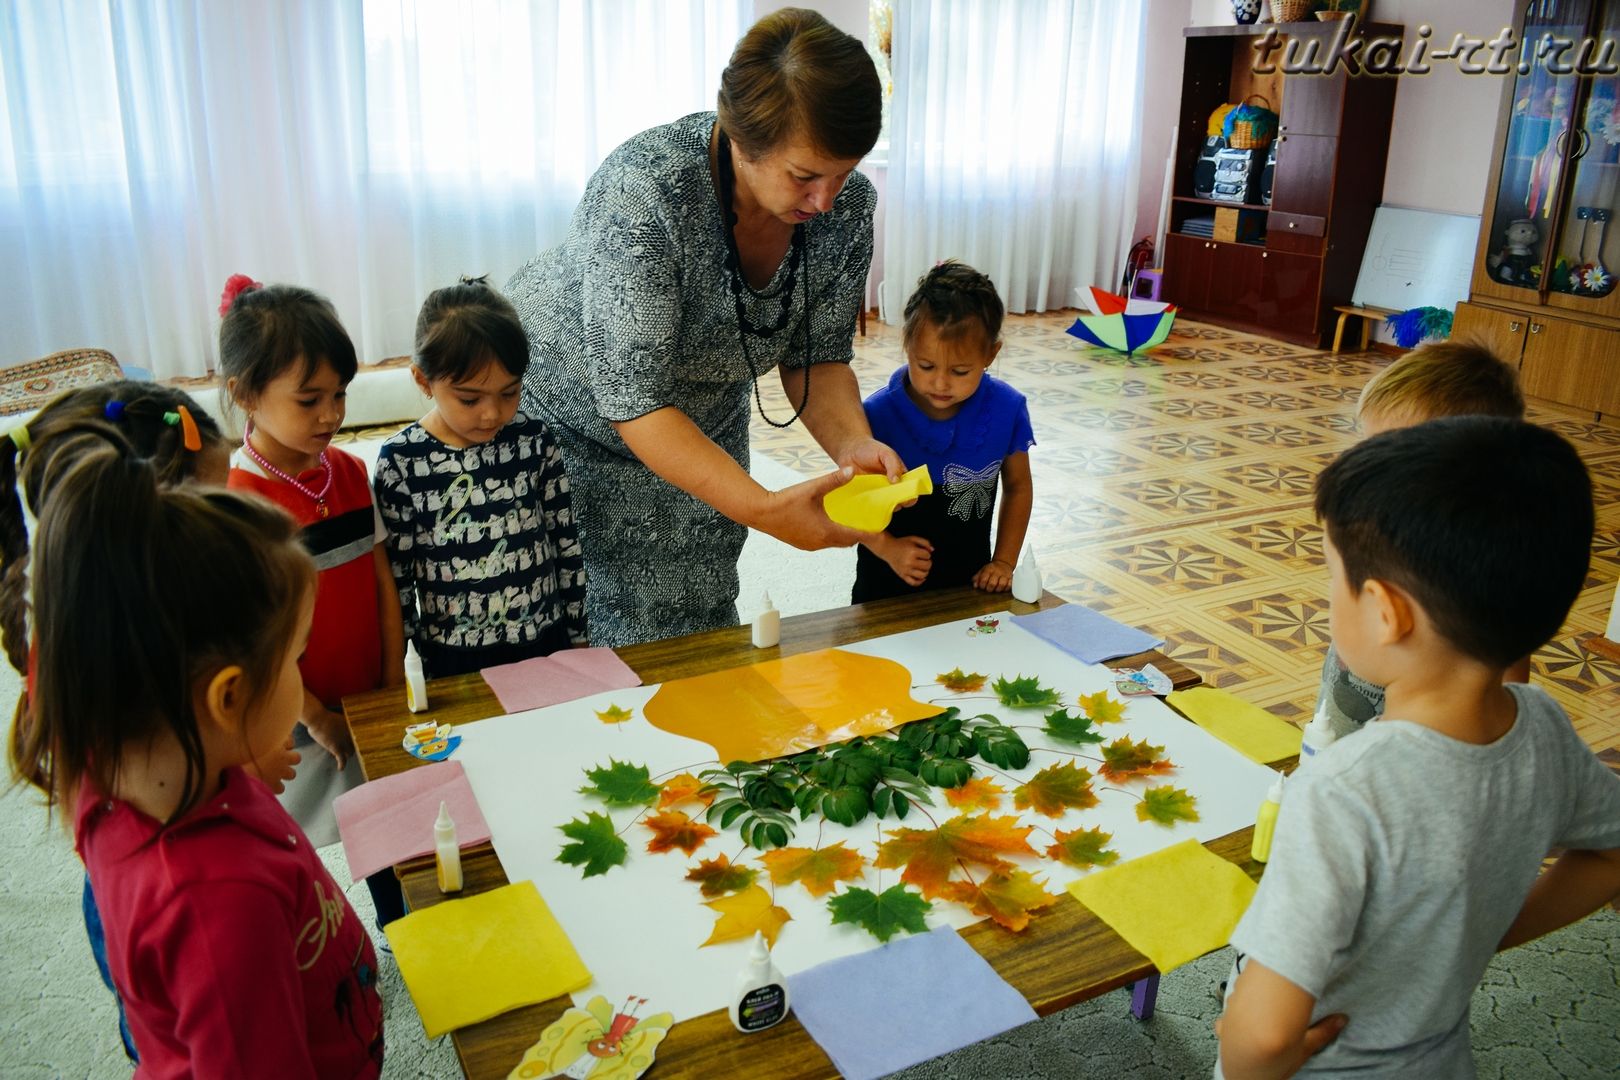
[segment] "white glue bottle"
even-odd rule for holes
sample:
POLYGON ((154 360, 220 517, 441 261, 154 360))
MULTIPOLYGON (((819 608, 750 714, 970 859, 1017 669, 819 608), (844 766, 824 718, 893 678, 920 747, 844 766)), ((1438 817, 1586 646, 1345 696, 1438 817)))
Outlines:
POLYGON ((780 613, 773 605, 767 591, 763 597, 763 608, 754 619, 751 625, 752 645, 757 648, 770 648, 778 645, 780 638, 780 613))
POLYGON ((1038 603, 1041 598, 1043 586, 1041 573, 1034 556, 1032 546, 1026 545, 1024 556, 1012 574, 1011 591, 1014 598, 1025 603, 1038 603))
POLYGON ((404 664, 407 706, 411 712, 418 713, 426 710, 428 706, 428 699, 422 662, 412 642, 408 642, 405 653, 404 664))
POLYGON ((452 893, 462 891, 463 879, 459 847, 455 825, 448 812, 447 803, 442 801, 434 827, 435 853, 438 885, 442 893, 452 893))
POLYGON ((1338 736, 1332 725, 1325 704, 1305 726, 1302 737, 1301 752, 1301 762, 1318 754, 1337 740, 1338 736))
POLYGON ((789 994, 786 982, 774 965, 762 932, 757 931, 750 948, 748 964, 739 975, 733 1002, 729 1009, 730 1020, 740 1032, 749 1033, 766 1029, 778 1023, 786 1017, 789 1007, 789 994))

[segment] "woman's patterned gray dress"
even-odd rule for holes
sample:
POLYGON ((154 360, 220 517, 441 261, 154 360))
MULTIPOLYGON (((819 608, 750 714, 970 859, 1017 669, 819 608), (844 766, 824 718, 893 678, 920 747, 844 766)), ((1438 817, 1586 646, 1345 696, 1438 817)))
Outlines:
MULTIPOLYGON (((505 287, 530 339, 531 359, 523 391, 523 408, 550 424, 564 455, 587 572, 587 615, 593 645, 618 646, 736 624, 737 564, 747 530, 649 471, 611 427, 667 406, 677 407, 744 468, 748 468, 751 374, 742 354, 728 271, 721 210, 708 167, 708 148, 715 115, 702 112, 639 134, 614 150, 591 178, 563 244, 523 266, 505 287)), ((758 373, 805 364, 806 282, 809 288, 809 361, 848 363, 872 252, 875 188, 859 172, 852 174, 829 211, 806 224, 807 242, 786 328, 769 338, 749 336, 749 354, 758 373)), ((744 293, 753 323, 771 325, 780 309, 779 299, 756 300, 744 293)), ((763 292, 773 292, 785 275, 787 258, 763 292)))

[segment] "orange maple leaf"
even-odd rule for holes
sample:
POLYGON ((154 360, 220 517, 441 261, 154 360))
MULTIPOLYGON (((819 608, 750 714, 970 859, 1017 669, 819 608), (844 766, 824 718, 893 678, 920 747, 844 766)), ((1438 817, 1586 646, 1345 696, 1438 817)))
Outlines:
POLYGON ((935 681, 945 689, 954 693, 972 693, 982 689, 985 684, 987 676, 977 673, 965 673, 958 667, 949 672, 938 674, 935 681))
POLYGON ((734 940, 752 938, 756 932, 762 932, 769 943, 774 945, 782 926, 793 918, 786 910, 773 904, 770 894, 756 883, 732 895, 706 902, 706 906, 720 914, 709 937, 702 945, 706 946, 734 940))
POLYGON ((965 881, 950 882, 943 893, 946 897, 966 905, 976 914, 987 917, 1010 931, 1024 931, 1032 917, 1032 912, 1049 906, 1057 901, 1058 897, 1046 891, 1044 885, 1025 870, 995 873, 976 884, 965 881))
POLYGON ((647 843, 647 851, 657 854, 678 848, 690 856, 709 839, 716 834, 716 830, 705 824, 695 821, 682 811, 666 811, 647 818, 642 823, 656 835, 647 843))
POLYGON ((717 794, 715 789, 705 784, 689 773, 682 773, 662 782, 657 806, 661 809, 689 800, 699 801, 705 806, 711 805, 717 794))
POLYGON ((1097 827, 1086 829, 1059 830, 1053 834, 1055 842, 1046 849, 1047 856, 1073 867, 1085 869, 1093 866, 1108 865, 1118 861, 1119 853, 1106 847, 1113 835, 1097 827))
POLYGON ((1003 855, 1036 855, 1026 839, 1033 826, 1020 826, 1016 817, 959 816, 932 830, 895 829, 880 847, 875 865, 880 868, 904 867, 902 881, 916 886, 927 899, 943 896, 951 874, 960 865, 973 863, 997 872, 1016 869, 1003 855))
POLYGON ((1080 695, 1077 700, 1077 704, 1085 714, 1096 723, 1114 723, 1123 721, 1125 706, 1123 702, 1112 699, 1108 691, 1104 690, 1088 695, 1080 695))
POLYGON ((866 860, 859 852, 846 848, 842 841, 819 849, 799 848, 782 848, 762 853, 759 858, 765 865, 774 884, 783 885, 800 882, 812 896, 819 897, 831 893, 838 882, 850 881, 863 876, 866 860))
POLYGON ((1161 758, 1165 747, 1149 745, 1145 740, 1134 741, 1125 735, 1102 748, 1104 763, 1099 770, 1100 775, 1109 779, 1119 781, 1165 773, 1177 767, 1170 760, 1161 758))
POLYGON ((710 898, 739 891, 753 885, 759 872, 754 868, 732 863, 725 854, 702 861, 685 875, 685 879, 699 884, 702 895, 710 898))
POLYGON ((1070 808, 1082 809, 1097 805, 1099 799, 1091 789, 1091 774, 1087 769, 1077 767, 1071 761, 1043 768, 1014 791, 1015 806, 1019 809, 1033 808, 1037 812, 1048 817, 1059 818, 1070 808))
POLYGON ((945 796, 950 805, 965 811, 992 811, 1000 808, 1006 790, 993 780, 987 777, 975 777, 956 787, 944 789, 945 796))

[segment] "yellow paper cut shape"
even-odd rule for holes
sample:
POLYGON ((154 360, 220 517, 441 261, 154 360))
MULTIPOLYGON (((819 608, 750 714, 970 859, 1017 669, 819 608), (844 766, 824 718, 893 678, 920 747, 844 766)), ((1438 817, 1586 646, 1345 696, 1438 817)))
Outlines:
POLYGON ((598 1080, 633 1080, 653 1064, 657 1047, 674 1023, 672 1013, 664 1012, 637 1019, 627 1013, 616 1014, 606 999, 599 995, 592 998, 584 1008, 570 1007, 560 1018, 545 1029, 507 1080, 529 1080, 562 1075, 598 1080))
POLYGON ((526 881, 417 910, 389 924, 385 932, 429 1038, 581 988, 591 982, 591 976, 532 882, 526 881))
POLYGON ((836 523, 867 532, 880 532, 888 527, 895 509, 899 504, 933 493, 933 485, 926 464, 906 472, 898 481, 891 484, 886 476, 875 474, 858 475, 824 496, 823 504, 826 514, 836 523))
POLYGON ((1068 885, 1068 891, 1164 973, 1227 944, 1231 934, 1253 897, 1257 885, 1241 868, 1213 853, 1192 838, 1159 851, 1091 874, 1068 885))
POLYGON ((643 715, 655 728, 710 744, 721 762, 766 760, 847 739, 881 732, 902 724, 940 714, 942 708, 913 700, 909 693, 913 680, 908 669, 891 660, 829 648, 735 669, 663 683, 643 708, 643 715))
POLYGON ((1166 696, 1167 703, 1210 733, 1256 763, 1269 764, 1300 753, 1302 733, 1298 727, 1226 691, 1211 687, 1197 687, 1174 692, 1166 696))

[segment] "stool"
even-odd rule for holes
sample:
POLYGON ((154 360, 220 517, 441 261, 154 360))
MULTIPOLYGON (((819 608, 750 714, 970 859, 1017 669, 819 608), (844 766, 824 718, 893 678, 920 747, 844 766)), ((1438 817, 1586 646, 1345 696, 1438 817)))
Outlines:
POLYGON ((1335 330, 1332 353, 1339 353, 1347 319, 1354 317, 1362 319, 1359 351, 1367 351, 1373 326, 1389 315, 1395 313, 1393 309, 1347 305, 1334 307, 1336 312, 1340 313, 1335 330))
POLYGON ((1131 288, 1131 298, 1136 299, 1159 300, 1162 281, 1162 269, 1144 269, 1139 271, 1133 280, 1131 288))

